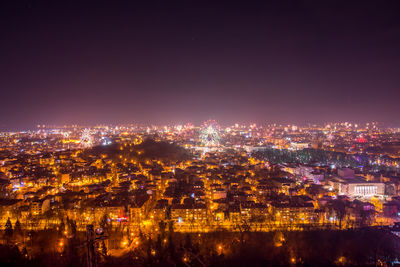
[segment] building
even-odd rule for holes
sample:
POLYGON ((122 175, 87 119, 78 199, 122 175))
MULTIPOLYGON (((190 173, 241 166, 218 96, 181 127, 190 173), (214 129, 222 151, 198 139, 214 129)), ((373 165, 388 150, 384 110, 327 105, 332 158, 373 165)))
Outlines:
POLYGON ((171 208, 171 219, 179 224, 185 224, 198 223, 205 222, 207 219, 207 214, 206 205, 204 204, 174 204, 171 208))

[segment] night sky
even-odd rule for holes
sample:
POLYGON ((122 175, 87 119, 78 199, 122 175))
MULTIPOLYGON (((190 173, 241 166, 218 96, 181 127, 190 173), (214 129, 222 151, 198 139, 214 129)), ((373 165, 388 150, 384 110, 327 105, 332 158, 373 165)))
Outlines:
POLYGON ((32 128, 37 124, 65 124, 130 123, 135 122, 160 124, 190 122, 198 124, 207 119, 216 119, 224 126, 235 122, 278 123, 299 123, 333 121, 380 121, 392 126, 400 126, 400 1, 294 1, 290 2, 230 1, 210 4, 203 1, 160 1, 151 5, 149 1, 78 1, 86 4, 69 1, 51 1, 47 3, 36 1, 2 0, 0 6, 0 70, 1 106, 0 129, 32 128))

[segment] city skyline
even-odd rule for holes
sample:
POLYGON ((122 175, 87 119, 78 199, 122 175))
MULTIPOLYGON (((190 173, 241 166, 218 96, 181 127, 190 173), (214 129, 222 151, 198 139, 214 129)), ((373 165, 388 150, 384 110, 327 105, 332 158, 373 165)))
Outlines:
POLYGON ((328 127, 333 129, 338 128, 346 128, 354 130, 379 129, 388 129, 400 131, 400 127, 396 127, 380 122, 372 121, 363 123, 347 121, 345 122, 329 122, 317 123, 313 122, 295 123, 287 123, 289 124, 274 122, 256 123, 252 121, 239 123, 240 122, 228 123, 210 119, 199 123, 185 122, 173 122, 160 124, 154 123, 141 123, 137 122, 125 123, 108 123, 86 124, 78 124, 74 123, 68 124, 38 124, 32 127, 18 128, 0 128, 0 132, 4 133, 17 132, 51 131, 66 129, 92 129, 99 128, 120 129, 142 129, 146 128, 151 129, 175 129, 198 128, 202 128, 203 125, 209 122, 214 122, 219 126, 221 131, 225 131, 228 129, 237 127, 242 128, 258 128, 267 130, 277 128, 285 128, 292 129, 293 127, 298 128, 324 128, 328 127))

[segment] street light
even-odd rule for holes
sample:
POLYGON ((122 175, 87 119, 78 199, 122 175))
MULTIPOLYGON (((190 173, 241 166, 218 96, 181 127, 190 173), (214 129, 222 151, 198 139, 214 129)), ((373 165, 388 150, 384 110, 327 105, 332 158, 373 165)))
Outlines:
POLYGON ((104 233, 104 229, 100 227, 101 228, 97 228, 95 231, 96 234, 99 235, 103 235, 104 233))

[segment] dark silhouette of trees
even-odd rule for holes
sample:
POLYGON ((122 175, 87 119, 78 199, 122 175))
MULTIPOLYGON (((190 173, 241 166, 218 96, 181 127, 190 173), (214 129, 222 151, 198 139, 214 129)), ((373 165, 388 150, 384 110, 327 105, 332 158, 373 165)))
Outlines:
POLYGON ((161 235, 161 238, 165 238, 166 232, 167 223, 162 220, 159 223, 159 227, 161 235))
POLYGON ((16 222, 15 221, 14 230, 14 234, 19 237, 23 235, 23 234, 20 221, 19 220, 18 218, 16 222))
MULTIPOLYGON (((238 232, 225 231, 199 234, 167 233, 165 239, 161 239, 161 233, 152 238, 146 234, 142 234, 140 245, 123 255, 117 257, 110 255, 104 257, 98 263, 98 267, 119 266, 238 266, 335 266, 341 265, 360 266, 389 265, 399 254, 400 240, 389 231, 370 228, 362 228, 354 230, 295 231, 275 232, 257 232, 249 231, 243 236, 238 232)), ((20 252, 17 247, 0 245, 0 266, 85 266, 85 248, 80 248, 84 242, 84 238, 77 231, 76 236, 69 238, 66 250, 62 254, 47 251, 32 253, 32 248, 20 252), (30 251, 29 257, 25 256, 30 251)), ((38 247, 42 246, 50 247, 57 238, 57 231, 36 232, 33 238, 34 245, 38 247)), ((103 256, 107 254, 104 242, 100 242, 98 248, 103 256)), ((69 219, 67 225, 72 224, 69 219)))
POLYGON ((333 201, 332 206, 333 210, 334 210, 337 217, 339 221, 339 229, 342 229, 342 223, 344 218, 346 214, 346 205, 344 201, 337 199, 333 201))
POLYGON ((11 221, 9 217, 8 217, 7 221, 5 225, 4 236, 7 242, 8 243, 9 243, 11 238, 12 238, 13 234, 13 230, 11 221))
POLYGON ((366 210, 362 209, 359 211, 358 222, 358 226, 361 227, 365 227, 369 225, 371 220, 374 216, 375 215, 375 211, 373 210, 366 210))

